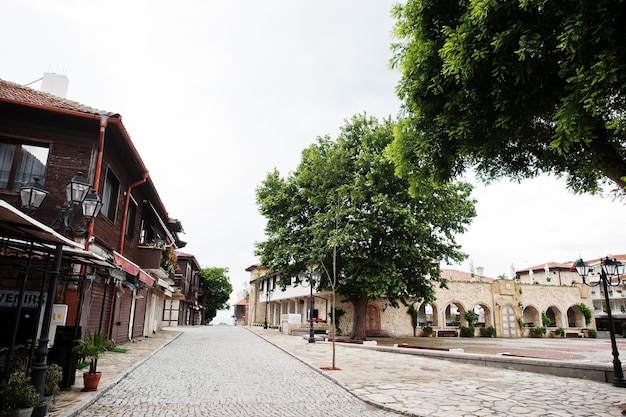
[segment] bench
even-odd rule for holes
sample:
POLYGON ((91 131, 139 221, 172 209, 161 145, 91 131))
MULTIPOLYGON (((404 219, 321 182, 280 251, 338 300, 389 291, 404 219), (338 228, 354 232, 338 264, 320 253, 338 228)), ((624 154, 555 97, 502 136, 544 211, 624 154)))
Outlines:
POLYGON ((565 332, 565 337, 568 338, 582 338, 583 336, 583 334, 578 332, 565 332))
POLYGON ((436 337, 458 337, 459 333, 457 330, 436 330, 436 337))

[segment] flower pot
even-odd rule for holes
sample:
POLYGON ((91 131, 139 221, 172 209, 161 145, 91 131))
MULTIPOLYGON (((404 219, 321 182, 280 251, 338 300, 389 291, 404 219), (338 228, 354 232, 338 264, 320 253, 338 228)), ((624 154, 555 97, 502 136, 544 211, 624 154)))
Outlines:
POLYGON ((31 408, 27 408, 12 410, 8 415, 12 417, 30 417, 33 411, 34 407, 29 407, 31 408))
POLYGON ((87 372, 83 374, 84 384, 84 389, 81 391, 96 391, 101 377, 101 372, 91 373, 87 372))

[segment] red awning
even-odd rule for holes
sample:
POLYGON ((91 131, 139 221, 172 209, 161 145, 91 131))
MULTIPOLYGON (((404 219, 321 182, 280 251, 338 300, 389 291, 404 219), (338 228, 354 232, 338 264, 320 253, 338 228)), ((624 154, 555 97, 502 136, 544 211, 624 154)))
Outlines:
POLYGON ((139 275, 140 267, 120 254, 114 251, 113 254, 113 261, 115 265, 120 267, 124 271, 134 276, 139 275))
POLYGON ((137 265, 120 254, 114 251, 113 254, 113 261, 115 265, 119 267, 124 271, 129 274, 133 276, 138 276, 139 281, 144 283, 151 288, 156 280, 137 265))
POLYGON ((138 279, 142 282, 144 282, 147 286, 152 287, 155 281, 155 279, 151 276, 142 270, 140 268, 139 272, 139 276, 138 279))

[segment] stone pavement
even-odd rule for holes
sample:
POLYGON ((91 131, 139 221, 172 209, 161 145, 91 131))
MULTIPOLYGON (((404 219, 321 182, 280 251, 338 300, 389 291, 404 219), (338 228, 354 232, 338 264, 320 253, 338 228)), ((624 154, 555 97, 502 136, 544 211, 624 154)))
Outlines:
POLYGON ((77 370, 75 384, 70 390, 62 391, 59 395, 55 396, 54 403, 48 410, 48 417, 68 417, 76 415, 76 413, 95 401, 98 397, 117 384, 130 373, 154 354, 170 343, 182 333, 176 330, 172 331, 164 330, 148 338, 144 338, 139 341, 121 346, 130 349, 125 353, 110 352, 104 355, 98 360, 98 369, 102 374, 98 391, 92 392, 83 392, 82 370, 77 370))
MULTIPOLYGON (((335 344, 335 364, 340 370, 321 370, 332 365, 332 344, 325 342, 310 344, 303 338, 284 335, 275 330, 256 328, 198 326, 165 330, 139 343, 125 345, 131 349, 125 354, 109 353, 99 361, 99 368, 104 374, 99 391, 92 393, 81 393, 82 381, 77 377, 76 388, 59 396, 49 415, 56 417, 74 416, 83 409, 82 416, 113 415, 149 416, 154 415, 284 416, 289 415, 393 415, 392 410, 398 415, 429 416, 621 416, 620 405, 626 403, 626 390, 606 383, 455 363, 430 357, 383 352, 355 345, 335 344), (253 333, 308 365, 309 374, 291 363, 285 371, 278 368, 289 360, 276 355, 277 350, 255 337, 253 333), (165 363, 178 361, 198 354, 202 357, 192 371, 167 366, 163 375, 154 374, 165 363), (301 399, 318 390, 319 385, 325 387, 319 397, 324 400, 313 406, 301 399), (157 384, 159 379, 173 386, 184 384, 186 393, 173 392, 157 384), (193 408, 166 409, 182 396, 193 408), (222 351, 209 342, 217 336, 229 346, 228 352, 222 351), (326 395, 332 387, 342 387, 350 393, 347 400, 337 393, 326 395), (268 403, 267 395, 257 392, 260 386, 264 393, 280 393, 279 397, 268 403), (228 409, 243 401, 255 406, 248 409, 228 409), (149 360, 158 350, 166 354, 151 365, 149 360), (354 396, 383 409, 373 409, 358 402, 354 396), (221 366, 233 358, 239 361, 237 366, 221 366), (204 393, 212 393, 211 402, 203 398, 204 393), (213 356, 218 362, 204 361, 213 356), (335 382, 329 388, 327 381, 335 382), (86 407, 97 400, 93 407, 86 407)), ((594 344, 582 344, 591 351, 605 351, 594 346, 605 346, 608 341, 599 341, 594 344)), ((516 343, 505 339, 491 339, 500 343, 516 343)), ((515 339, 522 344, 528 344, 526 339, 515 339)), ((547 339, 542 342, 553 350, 547 339)))
POLYGON ((83 417, 108 416, 131 416, 136 417, 169 416, 270 416, 281 417, 285 416, 388 417, 398 416, 395 412, 385 411, 362 401, 331 381, 294 358, 243 328, 237 327, 198 327, 186 328, 180 336, 157 352, 78 414, 83 417))

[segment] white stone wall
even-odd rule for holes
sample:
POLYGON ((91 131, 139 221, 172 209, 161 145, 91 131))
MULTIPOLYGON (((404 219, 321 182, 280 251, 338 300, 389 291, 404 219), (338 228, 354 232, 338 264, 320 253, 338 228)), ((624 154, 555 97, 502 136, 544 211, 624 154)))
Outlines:
MULTIPOLYGON (((539 274, 535 274, 535 283, 531 284, 523 279, 519 282, 511 280, 448 281, 448 288, 435 288, 436 300, 432 303, 433 311, 433 328, 438 329, 451 328, 447 325, 446 308, 452 304, 458 311, 460 325, 468 326, 462 314, 478 305, 484 312, 484 325, 495 327, 498 335, 502 334, 501 308, 509 305, 515 312, 516 317, 523 318, 523 309, 527 308, 539 317, 537 326, 541 326, 540 319, 541 312, 551 309, 556 313, 556 327, 569 328, 567 313, 570 308, 576 315, 576 328, 585 327, 581 312, 571 308, 576 304, 581 302, 593 309, 589 288, 576 282, 574 275, 561 271, 561 280, 569 285, 555 285, 554 276, 550 284, 541 283, 542 279, 537 279, 539 274)), ((398 336, 413 336, 413 329, 407 307, 398 301, 398 307, 392 307, 385 297, 368 302, 378 308, 381 329, 398 336)), ((309 298, 301 294, 291 297, 278 293, 271 304, 268 320, 278 323, 281 314, 301 314, 309 308, 309 298)), ((264 321, 265 301, 259 299, 258 286, 251 279, 249 305, 249 325, 264 321)), ((338 296, 336 302, 336 308, 345 311, 339 322, 339 328, 343 336, 351 335, 354 311, 351 303, 338 296)), ((330 321, 331 293, 315 293, 315 308, 319 310, 319 318, 330 321)), ((251 276, 258 280, 257 272, 252 271, 251 276)), ((307 320, 306 312, 303 317, 303 323, 307 320)), ((417 335, 421 335, 421 329, 417 328, 417 335)), ((523 329, 519 329, 523 334, 528 332, 523 329)), ((594 320, 588 327, 594 327, 594 320)))

